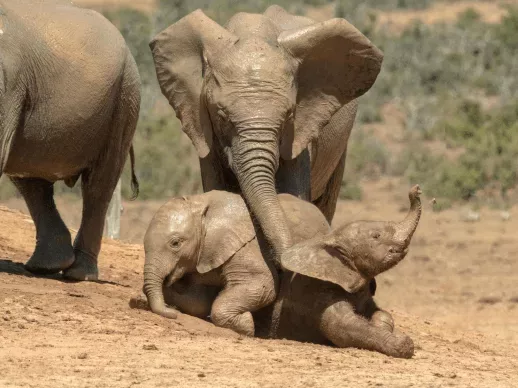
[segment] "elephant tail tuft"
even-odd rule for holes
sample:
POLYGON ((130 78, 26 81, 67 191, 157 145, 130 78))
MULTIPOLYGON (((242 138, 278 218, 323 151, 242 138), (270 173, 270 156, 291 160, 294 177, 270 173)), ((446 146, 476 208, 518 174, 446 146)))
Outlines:
POLYGON ((138 197, 139 193, 139 183, 137 177, 135 173, 135 156, 133 144, 132 144, 129 151, 130 156, 131 172, 131 183, 132 195, 131 200, 135 200, 138 197))

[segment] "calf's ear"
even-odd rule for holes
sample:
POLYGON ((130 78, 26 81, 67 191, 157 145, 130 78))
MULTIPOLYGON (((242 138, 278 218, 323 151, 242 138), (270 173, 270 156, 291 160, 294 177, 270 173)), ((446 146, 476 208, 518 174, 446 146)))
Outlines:
POLYGON ((295 245, 288 249, 281 257, 281 266, 286 270, 317 279, 330 282, 338 285, 351 294, 360 290, 368 281, 356 269, 350 260, 347 259, 346 254, 340 251, 333 242, 329 235, 324 235, 308 240, 295 245))

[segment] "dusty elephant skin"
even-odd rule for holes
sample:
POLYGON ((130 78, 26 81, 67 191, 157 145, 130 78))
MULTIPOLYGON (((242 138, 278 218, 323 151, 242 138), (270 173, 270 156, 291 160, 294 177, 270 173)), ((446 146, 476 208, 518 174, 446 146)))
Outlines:
POLYGON ((273 259, 278 266, 281 253, 293 244, 288 221, 276 193, 288 193, 315 203, 330 223, 333 217, 344 169, 347 144, 357 110, 357 98, 370 89, 380 71, 383 55, 366 37, 344 19, 333 19, 320 23, 304 17, 293 16, 278 6, 271 6, 262 14, 239 13, 232 17, 224 28, 197 9, 157 35, 150 44, 162 93, 166 96, 199 154, 204 191, 223 190, 242 193, 274 252, 273 259))
MULTIPOLYGON (((252 336, 254 330, 245 331, 235 322, 243 315, 220 321, 220 313, 214 309, 228 308, 231 313, 253 312, 253 322, 246 315, 249 327, 255 329, 256 336, 268 336, 272 326, 277 326, 276 337, 318 343, 332 343, 339 347, 355 347, 381 352, 394 357, 411 358, 414 351, 413 341, 406 335, 395 330, 391 315, 377 306, 373 298, 376 289, 375 276, 397 265, 406 255, 421 214, 420 186, 414 186, 409 194, 411 206, 407 216, 402 222, 355 221, 331 231, 319 209, 289 195, 280 195, 280 202, 289 219, 289 224, 296 243, 280 257, 289 282, 283 308, 279 316, 271 305, 263 296, 264 290, 275 284, 275 277, 270 277, 261 253, 261 239, 253 239, 225 263, 218 272, 205 267, 216 246, 220 248, 225 244, 218 228, 223 224, 232 231, 234 226, 246 236, 246 207, 231 193, 209 192, 197 198, 210 198, 215 195, 223 202, 233 203, 233 212, 219 213, 217 223, 198 221, 194 228, 197 237, 181 240, 185 229, 192 229, 192 217, 183 210, 191 205, 185 204, 179 208, 175 199, 160 209, 146 233, 145 291, 152 311, 174 318, 175 312, 164 303, 175 306, 183 312, 204 318, 210 314, 214 323, 252 336), (190 265, 171 256, 178 241, 190 247, 194 240, 196 246, 205 241, 201 249, 191 250, 190 265), (230 304, 220 303, 232 287, 238 290, 230 304), (231 272, 235 279, 232 285, 227 279, 231 272), (260 274, 255 269, 262 265, 265 270, 260 274), (274 281, 253 283, 260 278, 274 281), (257 285, 263 285, 262 292, 257 292, 257 285), (150 253, 162 250, 162 256, 150 253), (239 266, 231 264, 233 260, 239 261, 239 266), (164 250, 164 241, 171 241, 164 250), (220 284, 213 279, 220 277, 220 284)), ((147 308, 138 297, 129 302, 132 307, 147 308)))
POLYGON ((40 1, 18 0, 0 0, 0 174, 7 174, 24 197, 36 227, 36 249, 26 265, 27 269, 36 273, 56 273, 63 270, 65 277, 77 280, 97 279, 98 273, 97 262, 107 208, 129 152, 132 169, 132 185, 135 196, 138 191, 138 183, 133 171, 134 157, 131 143, 136 126, 140 103, 140 80, 135 62, 118 30, 98 13, 73 6, 69 1, 55 0, 40 1), (58 180, 63 180, 72 187, 80 177, 82 181, 83 209, 81 225, 74 243, 56 208, 53 197, 53 183, 58 180))
MULTIPOLYGON (((144 273, 144 290, 152 311, 173 319, 177 313, 164 305, 164 289, 166 299, 175 298, 192 315, 203 317, 211 315, 212 322, 219 326, 230 328, 240 333, 253 336, 255 331, 252 313, 272 303, 276 299, 277 273, 270 262, 264 260, 252 221, 246 205, 239 195, 221 191, 212 191, 204 194, 170 200, 157 211, 146 233, 144 243, 146 259, 144 273), (205 286, 210 294, 203 298, 205 286)), ((287 214, 293 231, 303 238, 311 238, 318 234, 330 230, 327 221, 314 205, 287 194, 280 194, 280 201, 287 214)))

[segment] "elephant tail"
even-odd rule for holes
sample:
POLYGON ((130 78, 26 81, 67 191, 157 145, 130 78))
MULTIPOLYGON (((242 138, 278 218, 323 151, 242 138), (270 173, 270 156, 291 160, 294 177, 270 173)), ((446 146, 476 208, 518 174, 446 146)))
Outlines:
POLYGON ((131 144, 129 152, 130 156, 131 172, 131 183, 132 195, 131 200, 135 200, 138 197, 139 193, 139 183, 137 177, 135 173, 135 156, 133 144, 131 144))

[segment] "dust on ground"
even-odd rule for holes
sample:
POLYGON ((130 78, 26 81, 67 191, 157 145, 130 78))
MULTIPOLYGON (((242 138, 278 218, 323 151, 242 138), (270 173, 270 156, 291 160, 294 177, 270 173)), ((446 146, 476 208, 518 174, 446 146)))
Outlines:
MULTIPOLYGON (((281 340, 265 340, 245 338, 227 330, 216 328, 209 323, 181 314, 178 320, 167 320, 146 311, 131 310, 128 306, 128 299, 142 288, 144 255, 141 245, 105 240, 100 257, 100 282, 67 283, 59 277, 32 277, 22 267, 32 252, 35 234, 31 218, 17 211, 0 205, 0 387, 154 387, 169 386, 192 387, 326 387, 333 386, 517 387, 518 353, 518 240, 518 207, 504 215, 495 210, 481 210, 479 222, 470 222, 460 208, 435 214, 425 197, 425 210, 408 256, 399 266, 378 278, 377 302, 394 314, 397 326, 411 335, 416 345, 416 354, 412 360, 393 359, 377 353, 353 349, 345 349, 281 340)), ((339 204, 335 224, 358 219, 401 219, 407 210, 407 187, 386 179, 366 185, 364 202, 343 202, 339 204)), ((126 202, 122 228, 123 238, 139 242, 149 221, 160 202, 126 202)), ((79 219, 80 203, 68 200, 57 204, 71 227, 79 219)))

